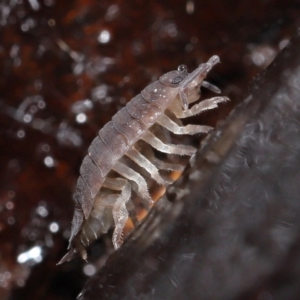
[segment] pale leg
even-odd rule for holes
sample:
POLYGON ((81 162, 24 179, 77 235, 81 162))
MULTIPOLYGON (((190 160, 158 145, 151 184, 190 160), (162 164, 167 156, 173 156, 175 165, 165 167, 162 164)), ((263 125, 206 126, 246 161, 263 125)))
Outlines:
POLYGON ((163 186, 167 186, 168 184, 160 175, 157 168, 156 168, 154 164, 153 164, 143 155, 134 147, 133 147, 128 151, 127 151, 126 155, 137 164, 141 167, 145 169, 157 183, 163 185, 163 186))
POLYGON ((143 201, 147 208, 149 208, 149 206, 153 204, 153 201, 149 194, 147 184, 145 180, 140 174, 128 167, 124 164, 119 162, 116 162, 112 169, 127 179, 130 180, 134 181, 137 185, 138 187, 138 191, 141 196, 143 201))
POLYGON ((174 133, 179 135, 184 134, 188 134, 190 135, 200 133, 206 133, 212 130, 213 128, 209 126, 199 125, 194 125, 180 126, 173 121, 167 116, 163 114, 158 120, 157 123, 164 127, 170 131, 174 133))
POLYGON ((160 140, 152 133, 150 131, 146 131, 144 135, 140 138, 149 144, 154 148, 161 152, 170 154, 185 155, 191 156, 197 151, 194 147, 182 145, 165 144, 160 140))
POLYGON ((144 153, 147 158, 160 170, 176 171, 181 172, 184 170, 185 166, 179 164, 171 163, 167 163, 156 158, 153 152, 153 150, 148 144, 146 149, 145 147, 144 153))
POLYGON ((128 212, 126 208, 126 204, 129 200, 131 196, 131 187, 128 181, 124 179, 118 178, 113 179, 107 178, 103 185, 108 188, 116 190, 121 190, 121 192, 113 206, 112 212, 115 224, 115 227, 112 240, 115 249, 117 249, 121 246, 122 242, 122 235, 126 222, 128 218, 128 212))
POLYGON ((168 109, 172 111, 175 115, 176 117, 180 119, 190 117, 199 114, 204 111, 216 108, 218 105, 218 103, 229 101, 229 98, 225 97, 223 97, 217 96, 219 97, 215 97, 208 99, 204 100, 193 106, 189 109, 185 110, 186 111, 175 109, 177 110, 173 110, 171 106, 168 109))

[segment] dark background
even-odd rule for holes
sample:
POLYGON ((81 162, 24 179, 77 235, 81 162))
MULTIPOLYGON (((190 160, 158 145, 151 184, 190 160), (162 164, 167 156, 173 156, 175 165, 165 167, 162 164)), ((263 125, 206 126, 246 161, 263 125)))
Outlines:
POLYGON ((81 289, 89 273, 101 267, 107 255, 112 249, 109 237, 104 237, 91 249, 89 266, 78 259, 61 266, 55 266, 66 250, 73 208, 72 195, 82 159, 88 146, 99 130, 111 117, 120 108, 152 80, 183 63, 191 69, 215 54, 219 55, 222 63, 210 73, 209 80, 220 87, 223 94, 231 98, 231 104, 221 105, 220 109, 198 116, 195 122, 213 125, 226 116, 232 107, 242 100, 253 77, 268 65, 299 26, 300 1, 99 1, 5 0, 0 3, 0 64, 1 68, 0 91, 0 293, 1 299, 74 299, 81 289), (41 249, 40 256, 22 263, 19 255, 31 249, 41 249), (84 124, 79 122, 86 117, 84 124))

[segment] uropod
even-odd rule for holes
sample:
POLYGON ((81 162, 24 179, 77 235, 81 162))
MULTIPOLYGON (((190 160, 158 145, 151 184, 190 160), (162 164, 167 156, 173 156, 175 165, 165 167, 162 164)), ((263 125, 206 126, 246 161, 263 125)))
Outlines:
POLYGON ((149 209, 153 202, 148 190, 148 180, 128 164, 128 160, 133 162, 149 174, 149 178, 157 183, 166 187, 171 182, 160 175, 159 170, 179 170, 178 164, 167 163, 155 157, 152 150, 168 154, 193 156, 197 149, 188 145, 178 145, 167 143, 158 137, 159 128, 166 130, 176 135, 191 135, 208 132, 213 128, 202 125, 189 125, 183 126, 179 119, 187 118, 217 107, 217 104, 229 100, 227 97, 215 97, 201 101, 189 108, 190 104, 196 102, 200 96, 200 86, 205 87, 217 93, 221 93, 218 88, 204 80, 208 72, 221 60, 215 55, 189 74, 185 65, 179 66, 177 70, 166 73, 157 80, 149 85, 127 103, 125 107, 118 111, 106 125, 99 131, 98 135, 92 142, 82 163, 74 197, 75 207, 68 250, 67 254, 61 259, 60 263, 70 260, 79 252, 83 259, 87 259, 86 247, 103 233, 107 232, 113 225, 115 226, 112 239, 115 249, 119 248, 122 243, 122 235, 125 224, 135 206, 132 200, 132 190, 139 196, 144 206, 149 209), (142 140, 146 144, 145 151, 140 151, 139 144, 142 140))

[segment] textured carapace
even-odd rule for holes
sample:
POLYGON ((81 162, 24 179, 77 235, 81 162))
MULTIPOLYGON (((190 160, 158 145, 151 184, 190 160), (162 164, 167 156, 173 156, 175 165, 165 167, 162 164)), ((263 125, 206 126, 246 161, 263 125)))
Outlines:
POLYGON ((183 65, 179 66, 178 70, 169 72, 163 75, 156 81, 147 86, 142 92, 128 102, 126 106, 116 113, 108 123, 100 130, 98 135, 91 144, 81 166, 75 194, 75 209, 68 252, 59 263, 70 260, 79 251, 83 259, 87 257, 85 249, 89 244, 114 225, 113 244, 116 249, 122 244, 122 233, 128 217, 134 215, 135 206, 132 200, 132 190, 138 195, 145 207, 149 209, 153 202, 148 191, 149 179, 130 166, 132 162, 148 173, 154 182, 164 186, 170 185, 170 180, 164 179, 158 170, 177 170, 181 168, 178 164, 168 163, 158 159, 153 155, 153 150, 169 154, 192 156, 197 150, 192 146, 168 144, 158 137, 162 130, 167 130, 177 135, 206 133, 212 129, 210 126, 192 125, 182 126, 180 119, 196 115, 203 111, 215 108, 217 104, 229 100, 225 97, 216 97, 204 100, 194 105, 190 108, 188 106, 199 99, 201 85, 219 94, 219 89, 204 80, 207 74, 215 64, 219 62, 219 56, 212 56, 207 63, 203 63, 191 73, 187 73, 187 67, 183 65), (141 142, 144 146, 140 146, 141 142))

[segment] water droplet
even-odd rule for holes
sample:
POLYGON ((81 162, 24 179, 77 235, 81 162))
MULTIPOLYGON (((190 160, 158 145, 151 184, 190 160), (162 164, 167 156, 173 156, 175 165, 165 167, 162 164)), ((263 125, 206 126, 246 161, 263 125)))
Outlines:
POLYGON ((110 21, 116 18, 119 14, 119 7, 117 5, 113 4, 114 5, 109 6, 106 13, 105 18, 108 21, 110 21))
POLYGON ((54 19, 50 19, 49 21, 48 19, 48 24, 50 27, 55 26, 56 23, 54 19))
POLYGON ((7 220, 7 222, 10 226, 11 225, 15 224, 15 218, 11 217, 10 216, 7 220))
POLYGON ((189 0, 188 2, 187 0, 186 6, 186 10, 187 14, 193 14, 193 13, 195 9, 195 5, 193 1, 189 0))
POLYGON ((54 233, 58 232, 59 228, 59 226, 56 222, 52 222, 49 226, 49 230, 54 233))
POLYGON ((44 159, 44 164, 48 167, 50 168, 54 166, 54 161, 52 157, 50 156, 46 156, 44 159))
POLYGON ((87 118, 86 114, 82 113, 81 113, 77 115, 76 118, 76 122, 79 123, 85 123, 87 119, 87 118))
POLYGON ((17 137, 21 139, 25 137, 25 131, 23 130, 19 130, 17 133, 17 137))
POLYGON ((6 203, 6 207, 9 211, 10 210, 14 208, 14 203, 10 201, 6 203))
POLYGON ((47 211, 46 207, 42 206, 38 206, 36 210, 37 213, 42 217, 46 217, 48 214, 48 209, 47 211))
POLYGON ((32 118, 32 116, 28 114, 25 114, 23 118, 23 120, 26 124, 27 123, 31 122, 32 118))
POLYGON ((84 274, 88 276, 92 276, 96 273, 96 269, 94 265, 90 264, 88 264, 84 266, 83 270, 84 274))
POLYGON ((38 102, 38 106, 40 109, 44 109, 46 105, 44 101, 42 100, 38 102))
POLYGON ((20 264, 26 263, 27 261, 32 260, 37 263, 42 261, 42 255, 41 257, 42 250, 40 246, 35 246, 29 250, 18 255, 17 260, 20 264))
POLYGON ((98 36, 98 39, 99 43, 108 43, 110 40, 110 32, 106 30, 103 30, 103 32, 102 30, 98 36))
POLYGON ((49 152, 50 150, 50 146, 48 144, 44 144, 43 146, 42 144, 42 150, 45 152, 49 152))

